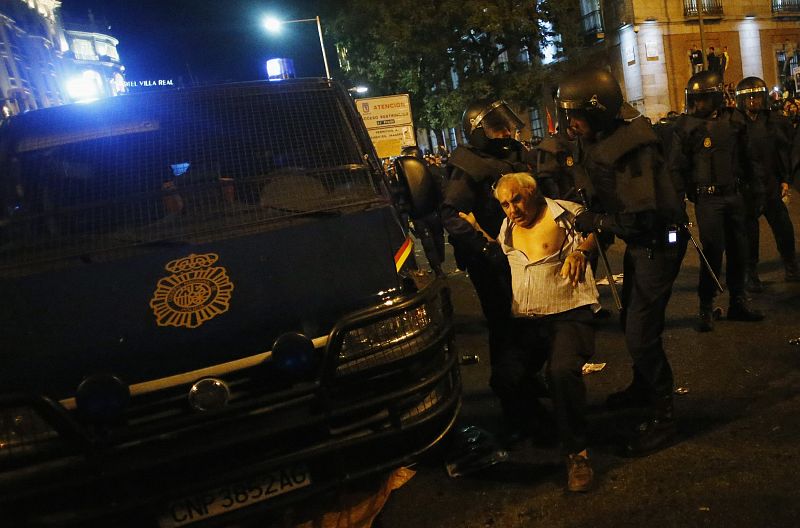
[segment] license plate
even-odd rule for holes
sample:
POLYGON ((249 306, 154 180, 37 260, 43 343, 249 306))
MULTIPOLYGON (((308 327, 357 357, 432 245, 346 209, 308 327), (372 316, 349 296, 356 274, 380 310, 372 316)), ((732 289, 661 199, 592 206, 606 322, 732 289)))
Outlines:
POLYGON ((159 519, 160 528, 175 528, 252 505, 300 488, 306 487, 312 483, 307 467, 303 465, 297 465, 290 468, 285 468, 274 471, 264 476, 226 486, 204 493, 176 500, 169 503, 159 519))

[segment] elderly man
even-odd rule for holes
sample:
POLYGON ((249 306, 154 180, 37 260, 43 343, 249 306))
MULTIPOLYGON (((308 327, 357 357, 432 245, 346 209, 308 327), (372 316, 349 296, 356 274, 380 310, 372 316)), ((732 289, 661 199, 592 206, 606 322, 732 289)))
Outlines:
MULTIPOLYGON (((594 353, 593 310, 599 308, 597 291, 588 261, 589 254, 596 249, 594 235, 584 237, 573 228, 573 220, 583 207, 572 202, 549 199, 538 193, 536 181, 529 173, 512 173, 501 176, 495 187, 495 196, 506 215, 497 240, 510 265, 512 280, 512 323, 501 357, 495 359, 490 384, 501 399, 524 398, 530 372, 547 364, 546 372, 553 401, 557 429, 567 461, 568 491, 588 491, 592 485, 593 473, 588 458, 585 414, 586 391, 582 376, 582 366, 594 353)), ((472 214, 461 213, 461 217, 481 231, 472 214)), ((519 401, 520 404, 531 406, 532 401, 519 401)))

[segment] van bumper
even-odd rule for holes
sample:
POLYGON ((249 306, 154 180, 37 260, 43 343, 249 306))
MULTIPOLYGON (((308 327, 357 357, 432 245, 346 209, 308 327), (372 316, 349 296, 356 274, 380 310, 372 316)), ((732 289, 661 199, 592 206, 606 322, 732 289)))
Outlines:
POLYGON ((349 315, 333 328, 320 376, 279 393, 262 394, 208 416, 173 420, 174 428, 164 423, 139 430, 128 423, 117 430, 98 431, 96 427, 87 427, 70 414, 53 409, 57 404, 40 397, 30 397, 31 406, 51 410, 43 413, 72 444, 57 456, 33 460, 25 465, 5 464, 0 456, 0 510, 12 526, 90 526, 145 527, 186 525, 196 528, 221 526, 278 511, 291 504, 356 479, 407 464, 439 441, 451 429, 461 405, 461 382, 453 338, 449 291, 443 281, 437 281, 428 288, 392 304, 349 315), (312 484, 217 515, 194 512, 188 521, 186 509, 175 513, 174 504, 252 482, 271 473, 293 467, 304 467, 312 484), (348 333, 358 329, 370 331, 393 317, 408 321, 407 313, 420 314, 419 306, 426 306, 427 320, 436 328, 412 335, 399 353, 392 346, 382 348, 382 360, 372 361, 367 354, 353 361, 359 368, 343 368, 348 333))

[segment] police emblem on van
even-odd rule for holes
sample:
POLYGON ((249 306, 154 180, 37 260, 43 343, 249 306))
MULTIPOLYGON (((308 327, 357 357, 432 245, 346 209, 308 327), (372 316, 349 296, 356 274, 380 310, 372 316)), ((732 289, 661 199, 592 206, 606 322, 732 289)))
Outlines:
POLYGON ((191 254, 187 257, 170 261, 164 268, 173 274, 160 279, 150 302, 158 326, 169 326, 195 328, 229 310, 229 303, 234 286, 230 280, 224 267, 213 267, 219 258, 218 254, 208 253, 206 254, 191 254))

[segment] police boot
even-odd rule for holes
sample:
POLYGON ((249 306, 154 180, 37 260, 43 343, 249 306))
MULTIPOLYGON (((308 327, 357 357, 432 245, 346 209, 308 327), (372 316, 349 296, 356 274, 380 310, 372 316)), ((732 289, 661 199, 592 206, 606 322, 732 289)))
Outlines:
POLYGON ((754 293, 761 293, 763 290, 763 284, 759 278, 756 266, 748 266, 746 274, 746 282, 745 286, 747 291, 754 293))
POLYGON ((617 410, 641 407, 646 407, 651 404, 650 395, 650 391, 645 382, 641 380, 639 375, 634 372, 634 376, 630 385, 624 389, 620 391, 612 393, 606 398, 606 407, 610 410, 617 410))
POLYGON ((790 258, 784 259, 785 273, 785 282, 800 282, 800 269, 798 269, 798 265, 794 256, 790 258))
POLYGON ((633 434, 626 443, 624 447, 624 455, 632 457, 644 456, 669 446, 675 441, 677 428, 674 415, 672 395, 657 397, 652 407, 652 416, 639 424, 633 434))
POLYGON ((729 308, 727 314, 727 319, 739 321, 754 322, 762 321, 764 317, 763 313, 750 307, 747 298, 743 296, 731 297, 729 308))
POLYGON ((714 326, 713 321, 715 320, 713 302, 701 302, 697 322, 695 328, 696 331, 701 332, 707 332, 712 331, 714 326))

